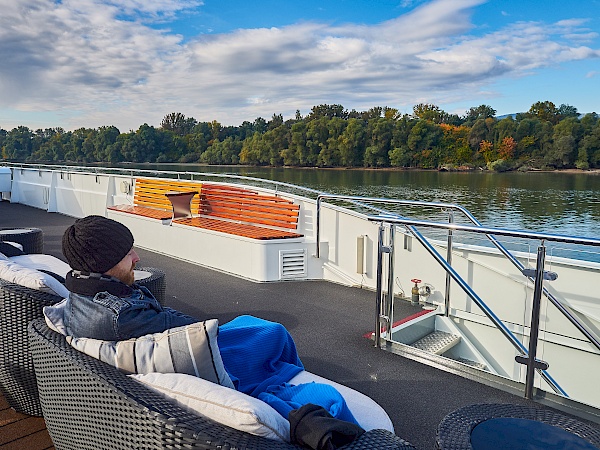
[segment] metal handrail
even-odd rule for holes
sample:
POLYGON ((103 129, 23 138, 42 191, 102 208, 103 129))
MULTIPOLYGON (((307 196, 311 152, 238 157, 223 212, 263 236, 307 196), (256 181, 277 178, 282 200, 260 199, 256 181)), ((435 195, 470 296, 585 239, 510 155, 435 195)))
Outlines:
POLYGON ((478 226, 474 226, 426 221, 385 216, 369 216, 366 218, 370 221, 393 223, 403 225, 423 226, 433 228, 448 229, 478 233, 533 239, 574 244, 596 246, 600 247, 600 239, 576 236, 570 236, 557 234, 536 232, 524 230, 514 230, 501 228, 478 226))
MULTIPOLYGON (((435 249, 431 244, 415 227, 418 226, 471 232, 541 240, 586 245, 596 246, 600 247, 600 239, 544 233, 531 232, 488 227, 477 227, 447 223, 449 224, 426 221, 375 216, 369 216, 368 221, 401 225, 405 226, 426 249, 443 267, 446 271, 480 308, 484 313, 522 355, 528 355, 527 351, 521 343, 479 297, 473 290, 435 249)), ((567 395, 545 370, 536 369, 554 390, 563 395, 567 395)), ((584 327, 586 337, 600 350, 600 342, 584 327)), ((540 282, 539 272, 535 281, 540 282)), ((538 271, 544 269, 538 267, 538 271)))
MULTIPOLYGON (((484 313, 501 332, 521 355, 528 356, 528 350, 476 293, 448 263, 422 234, 413 226, 412 222, 420 222, 422 221, 396 220, 374 216, 369 218, 370 221, 384 222, 405 225, 411 233, 425 248, 452 278, 479 307, 484 313)), ((566 393, 547 371, 540 369, 536 369, 540 375, 551 387, 555 392, 567 397, 566 393)))
POLYGON ((320 221, 322 200, 326 199, 347 200, 357 205, 384 213, 389 214, 387 211, 362 203, 367 202, 394 204, 412 206, 425 206, 429 207, 455 209, 467 214, 467 217, 474 217, 465 209, 459 205, 440 202, 431 202, 407 200, 401 200, 385 198, 354 196, 322 193, 317 196, 316 215, 316 251, 315 255, 317 259, 320 255, 320 221))
MULTIPOLYGON (((368 201, 373 202, 406 205, 411 206, 421 206, 443 208, 459 211, 467 217, 477 228, 455 224, 451 226, 440 226, 436 227, 449 229, 448 244, 452 243, 450 234, 453 230, 462 231, 472 231, 481 230, 477 233, 483 233, 502 254, 521 272, 525 269, 524 265, 507 249, 496 238, 493 234, 506 235, 495 228, 485 228, 470 211, 460 205, 447 203, 389 199, 339 195, 333 194, 320 194, 317 198, 316 227, 316 255, 318 259, 320 252, 320 214, 322 199, 326 198, 350 201, 361 206, 387 214, 389 212, 361 203, 368 201)), ((600 342, 577 317, 570 312, 545 286, 542 292, 554 306, 590 341, 600 351, 600 342)), ((576 241, 566 240, 574 237, 527 232, 522 232, 518 237, 552 240, 559 242, 582 244, 581 239, 587 238, 575 237, 576 241), (552 239, 551 236, 560 236, 560 240, 552 239)), ((434 222, 418 221, 414 225, 433 226, 434 222)), ((394 217, 386 216, 379 219, 387 221, 394 217)), ((446 282, 446 298, 448 294, 449 278, 446 282)), ((396 214, 394 216, 399 220, 404 218, 396 214)), ((448 248, 448 254, 451 255, 451 248, 448 248)), ((534 281, 532 277, 527 277, 530 281, 534 281)), ((590 245, 599 245, 591 243, 590 245)))
POLYGON ((203 177, 224 178, 252 181, 267 184, 274 185, 276 192, 280 186, 310 193, 314 195, 320 195, 324 192, 310 188, 289 183, 262 178, 231 174, 223 174, 208 172, 156 170, 152 169, 112 168, 84 166, 77 166, 45 164, 21 163, 4 162, 1 164, 16 168, 22 168, 32 170, 46 169, 53 170, 71 170, 83 173, 110 175, 119 174, 127 175, 132 177, 136 174, 152 175, 156 176, 160 174, 169 175, 176 175, 179 179, 181 175, 194 177, 195 176, 203 177))

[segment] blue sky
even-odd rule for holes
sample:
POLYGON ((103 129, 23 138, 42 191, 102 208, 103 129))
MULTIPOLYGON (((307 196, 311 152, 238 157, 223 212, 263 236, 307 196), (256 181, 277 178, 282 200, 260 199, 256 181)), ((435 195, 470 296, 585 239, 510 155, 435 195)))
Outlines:
POLYGON ((60 126, 68 130, 114 125, 124 133, 145 123, 158 127, 164 115, 177 111, 201 121, 216 120, 227 126, 279 114, 291 119, 297 109, 305 116, 318 103, 341 104, 348 109, 365 110, 375 106, 388 106, 410 114, 415 103, 430 102, 451 113, 462 114, 473 106, 487 104, 497 110, 498 115, 526 111, 534 102, 547 100, 576 106, 580 112, 600 112, 600 0, 565 2, 556 1, 414 0, 265 1, 207 0, 0 0, 0 127, 9 130, 21 124, 34 129, 60 126))

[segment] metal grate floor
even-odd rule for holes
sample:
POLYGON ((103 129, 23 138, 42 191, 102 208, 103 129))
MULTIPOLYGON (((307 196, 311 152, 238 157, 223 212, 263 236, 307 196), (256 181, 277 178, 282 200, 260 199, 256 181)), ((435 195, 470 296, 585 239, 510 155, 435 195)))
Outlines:
POLYGON ((435 331, 411 344, 411 346, 437 355, 440 355, 447 351, 459 343, 461 339, 460 336, 441 331, 435 331))

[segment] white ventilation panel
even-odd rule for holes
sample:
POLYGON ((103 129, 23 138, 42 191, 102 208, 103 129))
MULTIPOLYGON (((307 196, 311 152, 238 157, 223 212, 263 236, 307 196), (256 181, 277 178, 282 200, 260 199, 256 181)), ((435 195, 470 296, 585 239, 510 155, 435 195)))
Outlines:
POLYGON ((280 251, 280 279, 301 278, 306 277, 307 273, 306 262, 307 264, 307 253, 306 249, 300 249, 298 250, 290 250, 280 251))

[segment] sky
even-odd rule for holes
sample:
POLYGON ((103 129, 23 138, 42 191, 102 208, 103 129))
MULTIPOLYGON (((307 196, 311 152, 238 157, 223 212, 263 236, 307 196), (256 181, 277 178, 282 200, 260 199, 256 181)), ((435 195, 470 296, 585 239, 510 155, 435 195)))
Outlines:
POLYGON ((32 130, 59 127, 69 130, 115 125, 122 132, 135 130, 145 123, 159 127, 163 116, 176 111, 199 121, 217 121, 226 126, 280 114, 286 119, 308 114, 315 104, 340 104, 349 110, 364 111, 376 106, 387 106, 409 114, 417 103, 432 103, 447 112, 462 115, 472 107, 489 104, 500 115, 526 111, 538 100, 575 106, 580 113, 600 112, 600 0, 559 1, 555 0, 336 0, 270 1, 211 0, 0 0, 0 128, 8 130, 23 124, 32 130))

